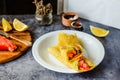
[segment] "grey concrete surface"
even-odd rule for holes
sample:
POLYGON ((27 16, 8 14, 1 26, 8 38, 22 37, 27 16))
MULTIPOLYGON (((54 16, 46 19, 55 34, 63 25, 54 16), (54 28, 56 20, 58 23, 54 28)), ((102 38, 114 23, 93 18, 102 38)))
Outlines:
MULTIPOLYGON (((22 56, 10 62, 4 64, 0 64, 0 80, 120 80, 120 42, 120 30, 115 28, 90 21, 83 19, 78 19, 80 20, 78 21, 83 23, 84 30, 82 31, 85 32, 89 34, 91 34, 89 27, 89 25, 99 26, 100 27, 105 28, 110 30, 110 34, 107 37, 103 38, 99 38, 95 37, 99 40, 100 40, 105 48, 105 55, 104 59, 99 66, 98 66, 93 70, 89 72, 76 74, 65 74, 52 71, 45 68, 38 64, 33 57, 32 52, 32 47, 27 50, 22 56)), ((31 33, 33 41, 34 44, 35 40, 46 33, 53 31, 60 30, 64 30, 73 29, 64 27, 61 23, 61 16, 58 16, 54 15, 53 18, 53 23, 49 26, 41 26, 36 23, 34 17, 34 15, 0 15, 0 20, 4 17, 10 21, 13 21, 14 18, 17 18, 28 25, 29 25, 29 30, 31 33)))

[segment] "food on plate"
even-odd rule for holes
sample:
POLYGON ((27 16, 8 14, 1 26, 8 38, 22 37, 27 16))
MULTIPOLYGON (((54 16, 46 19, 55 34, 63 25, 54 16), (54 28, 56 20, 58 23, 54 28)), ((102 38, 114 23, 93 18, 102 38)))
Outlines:
POLYGON ((0 35, 0 50, 10 50, 8 51, 12 52, 17 49, 17 46, 11 41, 5 37, 0 35))
POLYGON ((67 61, 72 61, 78 58, 83 55, 84 51, 84 49, 80 46, 82 45, 76 45, 72 46, 67 46, 66 48, 61 46, 59 46, 59 48, 61 52, 60 53, 62 57, 66 58, 67 61))
POLYGON ((90 29, 93 35, 94 35, 98 37, 104 37, 108 35, 109 34, 109 30, 108 30, 94 26, 90 25, 90 29))
POLYGON ((66 58, 66 59, 70 61, 71 61, 75 59, 80 57, 84 52, 84 50, 82 46, 81 47, 82 41, 78 40, 77 36, 75 35, 71 35, 63 33, 59 33, 58 38, 58 42, 59 48, 61 52, 62 53, 66 53, 64 54, 60 54, 63 55, 64 55, 64 58, 66 54, 66 58))
POLYGON ((89 60, 84 56, 81 56, 78 60, 78 70, 83 71, 88 71, 92 70, 95 66, 93 62, 89 60))
POLYGON ((12 27, 8 21, 4 18, 2 18, 2 23, 3 29, 6 33, 7 32, 12 30, 12 27))
POLYGON ((92 70, 95 66, 94 63, 89 60, 84 56, 82 55, 77 58, 73 59, 75 60, 70 61, 68 60, 67 55, 67 54, 61 52, 60 48, 57 46, 52 47, 48 48, 48 51, 55 57, 64 64, 69 67, 77 71, 82 72, 88 71, 92 70))
POLYGON ((78 48, 78 45, 74 47, 72 46, 67 48, 59 46, 60 45, 55 45, 57 46, 49 47, 48 50, 52 55, 56 56, 56 58, 60 57, 65 59, 63 60, 66 62, 71 62, 82 56, 83 52, 82 48, 79 46, 78 48), (76 50, 76 48, 77 48, 77 49, 76 50), (56 53, 57 53, 57 54, 56 55, 56 53))
POLYGON ((67 56, 69 60, 71 60, 78 57, 82 55, 83 51, 82 47, 80 45, 77 45, 73 46, 69 47, 69 48, 66 53, 67 53, 67 56))
POLYGON ((13 26, 15 30, 20 31, 24 31, 28 29, 28 26, 16 18, 15 18, 13 22, 13 26))
POLYGON ((61 32, 60 34, 59 32, 58 39, 58 45, 63 46, 73 46, 77 44, 78 44, 82 45, 82 41, 80 41, 77 37, 75 33, 75 35, 71 35, 67 34, 61 32))
POLYGON ((84 53, 84 49, 81 44, 83 42, 79 40, 76 35, 69 34, 63 33, 59 33, 58 38, 58 44, 54 46, 48 48, 48 51, 55 57, 64 64, 69 67, 80 72, 83 72, 92 70, 95 66, 93 62, 89 60, 83 55, 84 53))
POLYGON ((65 64, 69 67, 75 70, 80 72, 84 72, 92 70, 95 66, 94 63, 89 60, 84 56, 82 56, 77 59, 71 62, 62 62, 65 64))

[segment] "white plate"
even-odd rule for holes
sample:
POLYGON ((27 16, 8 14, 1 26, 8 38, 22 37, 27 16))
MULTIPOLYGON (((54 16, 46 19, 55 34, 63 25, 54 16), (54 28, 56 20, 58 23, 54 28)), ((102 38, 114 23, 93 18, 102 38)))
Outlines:
POLYGON ((58 30, 60 31, 56 31, 50 32, 38 38, 34 43, 32 49, 32 53, 36 61, 42 66, 50 70, 57 71, 55 72, 68 73, 78 73, 78 72, 74 70, 69 68, 63 64, 51 55, 47 50, 48 47, 53 46, 56 44, 57 44, 58 38, 58 36, 59 32, 63 32, 69 34, 76 34, 78 38, 82 40, 83 44, 84 47, 87 53, 87 56, 89 56, 89 59, 93 61, 96 66, 99 65, 102 60, 103 60, 104 56, 105 53, 104 48, 100 41, 95 38, 92 36, 86 33, 78 31, 68 30, 58 30))

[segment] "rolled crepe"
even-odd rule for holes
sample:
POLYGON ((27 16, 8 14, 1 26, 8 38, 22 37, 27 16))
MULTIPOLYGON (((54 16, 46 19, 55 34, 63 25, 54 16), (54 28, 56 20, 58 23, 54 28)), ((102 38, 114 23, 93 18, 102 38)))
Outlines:
POLYGON ((83 72, 91 70, 95 67, 94 63, 90 61, 86 58, 83 56, 84 52, 84 48, 80 45, 82 45, 82 41, 79 40, 76 35, 71 35, 63 33, 59 33, 58 40, 58 44, 54 45, 56 46, 50 47, 49 46, 48 51, 55 57, 64 64, 69 67, 80 72, 83 72))
POLYGON ((92 70, 95 66, 94 63, 89 60, 82 55, 78 58, 75 59, 71 61, 69 61, 66 54, 66 49, 64 52, 64 49, 62 54, 61 51, 59 47, 60 46, 56 46, 48 48, 48 51, 61 62, 70 68, 74 69, 75 70, 80 72, 84 72, 92 70), (84 64, 79 65, 81 64, 79 64, 82 59, 84 62, 85 63, 90 67, 88 69, 84 69, 84 64), (82 67, 83 67, 83 68, 82 69, 82 67))
POLYGON ((51 54, 57 59, 61 62, 64 63, 68 62, 67 57, 64 55, 62 55, 60 49, 58 45, 53 47, 48 48, 48 50, 50 53, 51 54), (64 58, 64 56, 65 56, 65 57, 64 58))
POLYGON ((66 61, 73 61, 80 57, 84 54, 84 50, 81 45, 77 44, 78 45, 71 46, 70 45, 66 47, 62 47, 60 46, 58 47, 60 52, 60 55, 66 59, 66 61), (75 50, 75 47, 77 46, 78 50, 75 50), (70 55, 70 56, 69 57, 69 55, 70 55), (71 55, 72 55, 72 56, 71 57, 71 55))
POLYGON ((59 32, 58 39, 58 44, 56 45, 58 45, 61 52, 62 57, 63 56, 67 56, 65 57, 68 61, 72 61, 78 58, 84 53, 84 48, 83 50, 81 43, 82 45, 82 41, 78 39, 76 35, 74 34, 75 35, 71 34, 67 34, 62 32, 60 34, 59 32), (78 47, 78 49, 75 48, 78 47), (79 53, 79 54, 76 53, 80 52, 79 53), (66 54, 63 54, 64 53, 66 54))
POLYGON ((66 65, 71 68, 79 72, 84 72, 89 71, 95 68, 95 66, 93 62, 88 59, 84 56, 82 56, 76 60, 72 62, 68 62, 66 65))

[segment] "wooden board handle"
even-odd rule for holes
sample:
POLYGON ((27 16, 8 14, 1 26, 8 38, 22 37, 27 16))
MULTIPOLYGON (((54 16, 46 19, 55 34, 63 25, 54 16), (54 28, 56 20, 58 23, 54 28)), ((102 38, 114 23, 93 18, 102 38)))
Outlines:
POLYGON ((13 39, 22 43, 29 47, 32 46, 32 42, 26 40, 22 40, 15 37, 11 35, 9 37, 13 39))

